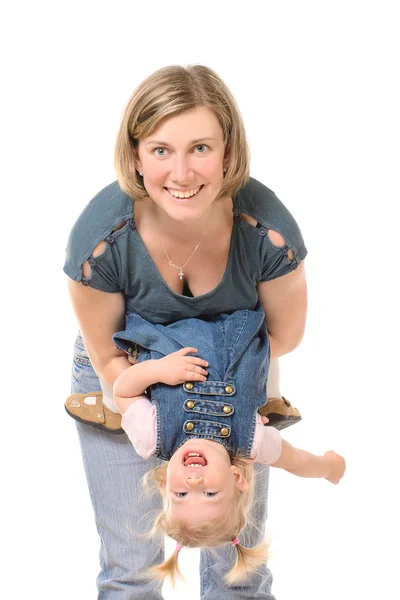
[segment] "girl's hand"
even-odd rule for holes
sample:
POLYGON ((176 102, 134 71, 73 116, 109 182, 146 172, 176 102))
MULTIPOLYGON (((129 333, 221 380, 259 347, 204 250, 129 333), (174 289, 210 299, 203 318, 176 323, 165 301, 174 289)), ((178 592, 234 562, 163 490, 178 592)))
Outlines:
POLYGON ((326 479, 334 484, 338 484, 345 472, 346 466, 345 460, 342 456, 338 454, 333 451, 327 451, 324 456, 328 458, 330 463, 330 469, 328 473, 325 478, 326 479))
POLYGON ((187 356, 187 354, 197 352, 197 348, 187 347, 170 354, 161 359, 155 361, 154 368, 156 369, 157 381, 170 385, 177 385, 189 381, 205 381, 208 375, 208 371, 204 367, 208 367, 208 362, 200 358, 191 356, 187 356))

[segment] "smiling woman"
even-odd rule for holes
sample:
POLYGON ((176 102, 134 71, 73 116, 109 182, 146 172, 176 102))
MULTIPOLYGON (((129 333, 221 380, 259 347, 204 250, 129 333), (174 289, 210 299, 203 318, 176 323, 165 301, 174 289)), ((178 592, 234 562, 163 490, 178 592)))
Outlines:
MULTIPOLYGON (((144 533, 143 512, 164 510, 161 500, 155 498, 144 508, 139 502, 142 475, 160 460, 149 454, 148 462, 140 457, 125 434, 114 438, 109 431, 121 432, 113 391, 114 382, 123 372, 133 370, 134 344, 123 350, 115 346, 112 336, 124 328, 130 314, 138 314, 153 325, 166 325, 193 317, 207 319, 241 310, 254 310, 262 304, 267 325, 272 360, 296 347, 304 331, 306 308, 306 287, 303 262, 307 252, 295 220, 271 190, 249 176, 249 155, 243 124, 234 99, 222 80, 211 69, 201 66, 182 67, 172 66, 157 71, 140 84, 127 104, 117 138, 114 158, 118 180, 105 188, 86 206, 70 234, 64 270, 69 277, 69 290, 80 328, 77 345, 85 349, 86 370, 82 377, 74 379, 72 392, 84 394, 103 388, 102 403, 93 414, 83 402, 66 408, 79 421, 78 429, 102 547, 102 570, 98 580, 99 593, 103 598, 145 597, 161 598, 161 585, 153 580, 144 584, 139 573, 162 561, 163 549, 161 541, 137 544, 129 532, 144 533), (113 512, 107 509, 112 490, 113 512)), ((236 544, 236 555, 263 546, 268 480, 268 466, 258 467, 257 495, 266 501, 252 508, 252 519, 259 527, 243 531, 246 546, 236 544)), ((224 575, 232 569, 235 557, 223 549, 218 550, 219 561, 210 564, 206 553, 202 553, 201 568, 216 595, 224 596, 224 575)), ((254 597, 254 590, 271 600, 271 576, 265 563, 253 578, 244 583, 248 597, 254 597)), ((281 407, 286 425, 300 419, 299 413, 281 398, 277 379, 269 388, 268 398, 281 407)), ((248 449, 254 432, 253 414, 243 410, 240 428, 245 426, 248 449)), ((166 418, 168 432, 177 421, 173 415, 166 418)), ((241 598, 241 592, 232 588, 228 598, 241 598)), ((235 471, 228 469, 233 487, 236 491, 235 471)), ((161 408, 152 403, 145 410, 155 413, 161 408)), ((272 361, 270 374, 276 373, 276 363, 272 361)), ((227 427, 230 437, 237 435, 227 427)), ((168 451, 159 458, 170 457, 168 451)))
POLYGON ((159 124, 154 135, 139 141, 137 152, 136 169, 143 174, 143 183, 152 202, 158 207, 160 224, 183 219, 197 221, 196 225, 205 219, 209 209, 215 200, 223 182, 223 168, 225 152, 225 146, 221 128, 214 112, 208 108, 203 106, 191 109, 179 115, 170 117, 159 124), (200 143, 189 136, 193 134, 195 139, 202 132, 208 132, 205 138, 210 144, 200 143), (166 140, 160 143, 160 139, 166 140))

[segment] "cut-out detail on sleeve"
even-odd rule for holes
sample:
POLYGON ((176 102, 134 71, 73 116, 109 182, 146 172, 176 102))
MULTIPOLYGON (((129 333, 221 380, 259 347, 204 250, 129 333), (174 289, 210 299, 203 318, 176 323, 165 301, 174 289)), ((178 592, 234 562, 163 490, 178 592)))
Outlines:
POLYGON ((85 261, 82 266, 82 275, 85 280, 89 280, 91 277, 91 267, 93 267, 97 264, 95 258, 100 256, 104 253, 107 243, 111 244, 115 242, 114 241, 113 233, 121 229, 126 225, 127 221, 124 221, 117 225, 114 229, 112 233, 103 241, 102 241, 97 244, 88 260, 85 261))
MULTIPOLYGON (((128 221, 124 221, 117 225, 114 229, 107 237, 96 245, 91 255, 82 265, 82 278, 81 283, 85 286, 89 285, 96 288, 98 287, 96 284, 95 279, 100 279, 99 281, 105 278, 104 282, 107 288, 111 287, 114 289, 107 289, 104 291, 118 291, 115 280, 115 275, 119 278, 115 264, 102 264, 104 261, 98 263, 98 259, 104 255, 107 249, 107 246, 111 247, 115 241, 114 237, 115 233, 124 227, 128 221)), ((110 253, 108 251, 105 261, 109 262, 110 253)), ((112 252, 110 256, 114 256, 112 252)))
POLYGON ((266 238, 269 242, 266 254, 264 259, 264 263, 261 275, 261 281, 269 281, 287 274, 297 269, 299 262, 296 258, 295 251, 288 246, 284 237, 277 231, 270 229, 267 232, 266 238))
POLYGON ((287 255, 289 260, 293 261, 295 256, 294 251, 290 248, 286 246, 286 242, 282 235, 278 232, 270 229, 269 231, 268 229, 268 236, 270 240, 273 245, 279 247, 284 248, 284 250, 287 255))
POLYGON ((254 227, 259 229, 259 235, 264 236, 267 234, 270 241, 275 247, 283 248, 286 253, 289 260, 293 261, 295 257, 294 251, 290 248, 286 246, 286 242, 283 236, 277 231, 271 229, 267 229, 259 224, 256 219, 253 218, 246 214, 242 213, 239 217, 248 224, 254 227))
POLYGON ((82 274, 85 279, 89 279, 91 276, 91 267, 94 267, 96 263, 95 258, 103 254, 105 250, 106 245, 106 241, 101 241, 95 248, 92 253, 91 257, 83 263, 82 268, 82 274))
POLYGON ((257 227, 257 220, 253 218, 246 214, 242 213, 239 215, 241 219, 250 225, 254 226, 252 227, 257 227))

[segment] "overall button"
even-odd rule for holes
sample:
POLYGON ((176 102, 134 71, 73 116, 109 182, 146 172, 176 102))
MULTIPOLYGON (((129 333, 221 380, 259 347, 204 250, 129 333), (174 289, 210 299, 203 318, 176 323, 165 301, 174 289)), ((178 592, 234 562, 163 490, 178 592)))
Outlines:
POLYGON ((91 266, 95 266, 96 262, 97 261, 93 258, 89 258, 88 261, 89 265, 91 266))
POLYGON ((258 232, 261 237, 262 237, 266 236, 267 232, 267 229, 263 227, 261 227, 260 229, 259 227, 259 232, 258 232))
POLYGON ((226 427, 222 428, 220 432, 222 436, 227 436, 229 435, 229 431, 226 427))
POLYGON ((192 390, 194 386, 194 384, 190 382, 186 382, 188 383, 185 383, 185 388, 189 390, 192 390))
POLYGON ((228 385, 225 388, 226 393, 232 393, 234 391, 232 386, 228 385))
POLYGON ((192 431, 194 428, 194 424, 191 422, 190 422, 186 424, 186 430, 188 431, 192 431))
POLYGON ((186 406, 191 409, 195 406, 195 403, 191 400, 190 400, 186 402, 186 406))
POLYGON ((223 412, 226 414, 229 414, 231 411, 231 407, 227 405, 226 404, 223 408, 223 412))
POLYGON ((114 239, 112 235, 110 235, 106 237, 106 241, 110 244, 114 243, 114 239))

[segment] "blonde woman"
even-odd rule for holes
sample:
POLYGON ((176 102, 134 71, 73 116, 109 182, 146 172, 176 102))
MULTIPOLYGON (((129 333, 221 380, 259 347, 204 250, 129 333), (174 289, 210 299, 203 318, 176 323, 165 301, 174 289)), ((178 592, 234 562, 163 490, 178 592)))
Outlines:
MULTIPOLYGON (((151 458, 152 464, 137 455, 126 435, 113 436, 112 414, 119 415, 111 391, 116 378, 131 365, 125 352, 115 347, 111 336, 125 327, 125 314, 134 311, 153 324, 165 324, 182 319, 255 308, 259 302, 265 311, 272 361, 295 348, 301 341, 306 319, 306 286, 303 260, 307 254, 298 226, 286 208, 269 189, 249 177, 249 159, 244 129, 237 107, 227 87, 213 71, 203 66, 167 67, 154 73, 137 88, 126 107, 117 139, 115 157, 118 181, 105 188, 87 205, 70 234, 64 270, 69 277, 69 290, 81 332, 76 342, 72 392, 84 393, 103 387, 103 406, 97 406, 97 417, 105 431, 77 423, 85 468, 101 541, 101 571, 98 578, 99 597, 111 600, 161 598, 161 582, 141 579, 138 574, 164 560, 161 541, 145 542, 139 535, 148 529, 148 515, 163 506, 155 496, 152 503, 142 497, 140 480, 149 467, 161 464, 157 458, 151 458)), ((263 598, 272 600, 270 571, 265 565, 239 589, 227 588, 223 579, 236 560, 232 548, 220 548, 217 555, 201 554, 201 599, 263 598)), ((242 546, 255 547, 263 541, 268 487, 268 466, 258 464, 255 493, 261 501, 254 503, 250 525, 241 536, 242 546)))

